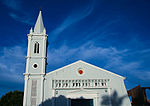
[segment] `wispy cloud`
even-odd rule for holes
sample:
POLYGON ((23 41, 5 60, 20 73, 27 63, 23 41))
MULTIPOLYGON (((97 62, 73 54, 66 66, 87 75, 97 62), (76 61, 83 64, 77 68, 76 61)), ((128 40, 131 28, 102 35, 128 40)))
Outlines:
POLYGON ((23 77, 22 73, 24 72, 25 66, 25 51, 23 47, 17 46, 13 46, 15 47, 4 47, 2 50, 2 52, 0 58, 0 70, 1 74, 0 75, 1 79, 0 79, 1 81, 5 81, 18 82, 23 83, 23 77))
POLYGON ((94 43, 95 42, 90 41, 76 48, 72 48, 66 45, 62 45, 60 48, 56 49, 52 49, 49 51, 48 52, 48 61, 50 64, 57 65, 63 63, 65 61, 70 61, 74 59, 90 60, 93 59, 96 61, 102 61, 102 63, 103 63, 107 66, 112 66, 120 64, 120 63, 122 60, 122 54, 123 54, 128 51, 126 49, 124 50, 119 50, 114 47, 104 48, 99 46, 95 46, 94 43), (53 62, 51 61, 52 59, 53 61, 53 62))
MULTIPOLYGON (((126 75, 126 73, 131 76, 131 75, 138 78, 136 79, 145 80, 150 80, 149 78, 150 72, 148 71, 141 72, 143 71, 141 70, 139 70, 141 65, 140 62, 136 61, 134 61, 128 62, 123 59, 127 56, 124 54, 128 54, 129 51, 127 49, 121 50, 120 50, 115 47, 110 47, 106 48, 98 46, 95 45, 93 41, 90 41, 78 47, 74 48, 70 47, 70 46, 65 44, 61 46, 62 47, 56 49, 54 48, 49 49, 48 52, 48 65, 49 63, 48 69, 48 71, 51 66, 53 67, 63 65, 67 63, 68 64, 69 64, 74 61, 79 60, 91 61, 93 60, 97 62, 99 67, 101 63, 102 66, 103 68, 110 69, 117 73, 117 74, 121 74, 126 75), (140 73, 140 77, 139 75, 140 73)), ((0 81, 8 81, 20 83, 23 83, 23 77, 22 73, 24 72, 25 68, 25 57, 26 53, 24 48, 20 46, 16 46, 12 47, 4 47, 1 52, 0 55, 0 73, 1 71, 0 77, 1 77, 0 81)))
POLYGON ((51 41, 53 41, 58 37, 61 32, 62 32, 71 25, 75 23, 88 16, 91 14, 94 7, 94 2, 90 2, 88 5, 84 6, 81 8, 76 9, 76 11, 74 11, 68 15, 66 19, 54 30, 49 34, 51 37, 51 41))
POLYGON ((122 75, 126 77, 128 76, 132 77, 133 76, 141 80, 149 80, 149 75, 150 75, 149 71, 141 72, 145 69, 141 70, 141 61, 131 60, 133 61, 128 61, 129 57, 130 58, 128 54, 132 54, 129 52, 133 52, 126 49, 120 50, 115 47, 110 47, 106 48, 94 45, 94 41, 90 41, 78 47, 74 48, 73 48, 68 45, 65 44, 60 47, 61 48, 53 49, 49 49, 48 54, 48 63, 51 65, 47 67, 56 66, 65 65, 78 60, 92 61, 93 59, 98 65, 102 65, 100 67, 110 70, 118 74, 122 75), (139 76, 139 72, 140 74, 142 76, 139 76), (143 78, 146 77, 145 79, 143 78))
POLYGON ((14 13, 9 13, 9 16, 13 18, 15 20, 29 25, 33 25, 33 23, 30 19, 30 18, 25 15, 21 16, 18 15, 14 13))
POLYGON ((95 39, 97 39, 102 38, 100 39, 106 38, 110 35, 117 34, 115 33, 110 32, 112 33, 109 32, 109 31, 112 26, 113 28, 113 25, 118 23, 120 20, 121 19, 113 19, 108 21, 103 25, 99 25, 100 23, 104 21, 102 18, 100 19, 103 20, 103 21, 98 20, 99 21, 95 23, 97 24, 93 25, 92 26, 90 30, 88 28, 88 30, 84 32, 82 36, 85 36, 84 40, 86 41, 90 39, 90 41, 92 37, 93 41, 95 39))
POLYGON ((136 76, 137 77, 141 79, 141 80, 150 81, 150 71, 146 71, 140 70, 142 71, 138 71, 134 73, 136 76))
POLYGON ((22 0, 1 0, 2 3, 9 8, 14 10, 18 10, 21 9, 22 0))
POLYGON ((23 0, 0 0, 2 3, 10 9, 10 12, 7 14, 16 21, 18 21, 26 24, 33 25, 33 22, 29 19, 32 19, 26 14, 28 13, 24 13, 26 12, 22 9, 22 4, 23 0), (21 14, 23 15, 18 15, 21 14), (15 13, 14 11, 15 9, 15 13))

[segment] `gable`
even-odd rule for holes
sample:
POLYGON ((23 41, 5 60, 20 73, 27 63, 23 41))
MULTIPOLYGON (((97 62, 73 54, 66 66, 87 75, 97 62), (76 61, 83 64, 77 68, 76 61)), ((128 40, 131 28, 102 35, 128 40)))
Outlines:
POLYGON ((100 78, 103 79, 104 77, 104 79, 108 78, 109 79, 110 77, 114 77, 118 78, 125 79, 125 78, 121 76, 106 70, 93 65, 85 62, 81 60, 78 61, 73 63, 58 69, 51 72, 47 73, 47 76, 50 76, 54 78, 60 79, 64 78, 63 79, 88 79, 86 78, 91 79, 96 79, 100 78))

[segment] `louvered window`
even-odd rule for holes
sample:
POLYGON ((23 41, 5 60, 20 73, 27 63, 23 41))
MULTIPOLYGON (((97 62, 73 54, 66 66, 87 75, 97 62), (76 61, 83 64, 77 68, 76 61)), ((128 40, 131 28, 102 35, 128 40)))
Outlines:
POLYGON ((31 93, 31 106, 36 106, 36 102, 37 92, 37 80, 32 80, 32 84, 31 93))

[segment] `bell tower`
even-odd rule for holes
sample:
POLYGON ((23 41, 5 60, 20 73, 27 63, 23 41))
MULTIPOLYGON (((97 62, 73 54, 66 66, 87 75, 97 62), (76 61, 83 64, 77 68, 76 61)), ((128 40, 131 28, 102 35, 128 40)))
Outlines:
POLYGON ((26 71, 24 74, 25 79, 24 92, 24 97, 23 106, 37 106, 37 105, 42 103, 44 94, 44 78, 46 73, 47 55, 47 39, 48 35, 46 34, 46 30, 44 27, 42 16, 42 12, 40 11, 35 25, 34 27, 34 31, 31 27, 30 32, 27 36, 28 36, 28 47, 26 61, 26 71))

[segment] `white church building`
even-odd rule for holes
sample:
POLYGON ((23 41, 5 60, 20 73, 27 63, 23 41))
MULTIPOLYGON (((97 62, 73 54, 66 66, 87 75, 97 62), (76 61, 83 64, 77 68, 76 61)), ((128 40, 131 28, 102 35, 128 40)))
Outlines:
POLYGON ((131 106, 124 83, 125 78, 121 76, 106 70, 85 62, 81 60, 78 61, 48 73, 46 73, 47 55, 47 38, 48 36, 44 27, 41 11, 40 11, 35 25, 33 31, 31 27, 30 33, 26 36, 28 36, 28 45, 26 65, 26 70, 24 74, 25 80, 24 91, 24 95, 23 106, 131 106))

